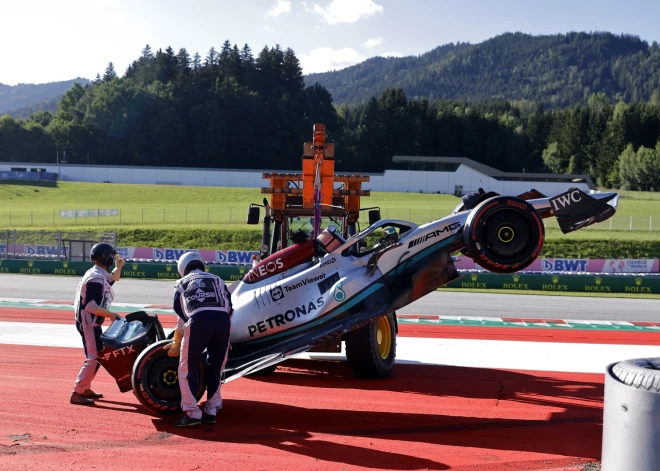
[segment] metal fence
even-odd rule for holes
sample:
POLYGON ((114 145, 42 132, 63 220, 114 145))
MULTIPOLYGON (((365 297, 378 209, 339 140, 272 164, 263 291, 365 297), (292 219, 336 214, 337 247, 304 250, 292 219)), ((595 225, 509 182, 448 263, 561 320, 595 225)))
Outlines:
MULTIPOLYGON (((73 227, 77 226, 94 227, 129 225, 135 226, 164 224, 168 225, 185 224, 220 224, 225 223, 246 224, 247 206, 226 207, 198 206, 177 207, 120 209, 112 210, 90 210, 82 212, 52 210, 20 211, 0 211, 0 227, 73 227)), ((602 223, 588 227, 591 230, 644 231, 660 230, 660 215, 636 216, 617 213, 614 217, 602 223)), ((442 208, 432 210, 412 208, 393 208, 381 207, 381 218, 406 220, 421 224, 447 216, 452 209, 442 208)), ((559 228, 555 218, 545 219, 546 228, 559 228)), ((367 224, 366 214, 362 214, 361 222, 367 224)))
POLYGON ((98 242, 107 242, 114 246, 117 246, 117 234, 113 232, 87 232, 65 231, 35 231, 5 230, 0 232, 0 257, 7 259, 20 259, 24 258, 77 261, 87 261, 91 247, 98 242))

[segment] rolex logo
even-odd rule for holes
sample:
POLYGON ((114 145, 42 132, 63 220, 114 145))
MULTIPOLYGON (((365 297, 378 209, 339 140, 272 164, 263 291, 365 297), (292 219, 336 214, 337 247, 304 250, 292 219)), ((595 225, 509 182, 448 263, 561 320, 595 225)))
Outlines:
POLYGON ((602 282, 602 278, 600 277, 596 277, 595 279, 595 283, 596 285, 600 285, 602 282))
POLYGON ((642 278, 635 278, 635 282, 636 286, 640 286, 642 284, 643 280, 642 278))
POLYGON ((209 272, 210 270, 210 268, 207 264, 205 267, 205 272, 209 272))
POLYGON ((172 270, 172 266, 170 265, 166 265, 166 270, 167 272, 171 272, 172 270))
POLYGON ((554 284, 558 283, 559 279, 559 277, 557 276, 552 276, 552 279, 553 283, 556 283, 554 284))
POLYGON ((28 260, 28 265, 29 267, 33 267, 34 263, 34 261, 32 260, 28 260))
POLYGON ((243 266, 239 267, 239 272, 242 276, 245 272, 245 267, 241 267, 243 266))
POLYGON ((138 264, 132 264, 131 266, 133 271, 136 271, 138 268, 138 264))
POLYGON ((512 276, 514 283, 517 283, 519 281, 520 277, 520 276, 516 274, 512 276))
POLYGON ((478 275, 476 274, 471 274, 473 275, 469 275, 471 276, 471 280, 474 282, 477 281, 478 275))
POLYGON ((66 261, 65 260, 62 264, 63 268, 68 268, 69 263, 66 261))

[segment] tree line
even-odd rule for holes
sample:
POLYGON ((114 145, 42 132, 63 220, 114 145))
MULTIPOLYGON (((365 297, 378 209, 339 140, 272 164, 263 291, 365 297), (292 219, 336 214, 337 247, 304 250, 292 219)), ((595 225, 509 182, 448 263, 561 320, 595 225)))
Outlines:
POLYGON ((0 161, 51 162, 66 152, 67 163, 287 170, 299 170, 303 142, 310 141, 313 123, 324 123, 329 132, 329 142, 335 142, 338 172, 379 172, 392 167, 393 155, 444 156, 466 157, 505 171, 529 172, 588 173, 602 186, 638 189, 660 189, 658 171, 651 180, 638 177, 649 169, 658 168, 660 129, 660 97, 656 96, 647 102, 614 102, 602 93, 589 95, 586 104, 549 109, 533 101, 475 101, 410 99, 401 88, 386 89, 380 96, 370 98, 365 104, 336 107, 329 92, 321 84, 305 85, 300 64, 292 50, 265 46, 255 58, 247 45, 241 48, 226 41, 219 51, 212 48, 204 58, 170 48, 154 52, 147 46, 120 79, 112 64, 88 86, 77 84, 63 96, 56 113, 38 112, 26 120, 0 116, 0 161))

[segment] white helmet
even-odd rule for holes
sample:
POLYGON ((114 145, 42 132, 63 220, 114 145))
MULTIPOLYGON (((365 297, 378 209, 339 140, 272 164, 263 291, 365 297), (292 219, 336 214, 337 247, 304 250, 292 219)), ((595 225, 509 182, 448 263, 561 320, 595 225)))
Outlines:
POLYGON ((201 255, 197 252, 187 252, 178 259, 177 265, 177 269, 179 273, 182 278, 188 274, 194 267, 188 267, 194 263, 201 264, 200 270, 205 270, 205 265, 204 260, 201 255))

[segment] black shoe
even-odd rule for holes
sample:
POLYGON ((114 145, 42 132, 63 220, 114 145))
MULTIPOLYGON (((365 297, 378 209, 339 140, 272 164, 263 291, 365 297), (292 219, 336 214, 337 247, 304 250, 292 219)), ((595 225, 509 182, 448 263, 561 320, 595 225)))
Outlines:
POLYGON ((204 414, 201 420, 205 424, 216 424, 216 416, 214 415, 204 414))
POLYGON ((203 420, 199 419, 192 418, 186 414, 181 418, 175 421, 174 425, 178 427, 188 427, 200 425, 202 421, 203 420))
POLYGON ((80 394, 75 392, 73 392, 70 397, 70 402, 71 404, 80 405, 95 405, 95 401, 80 394))

